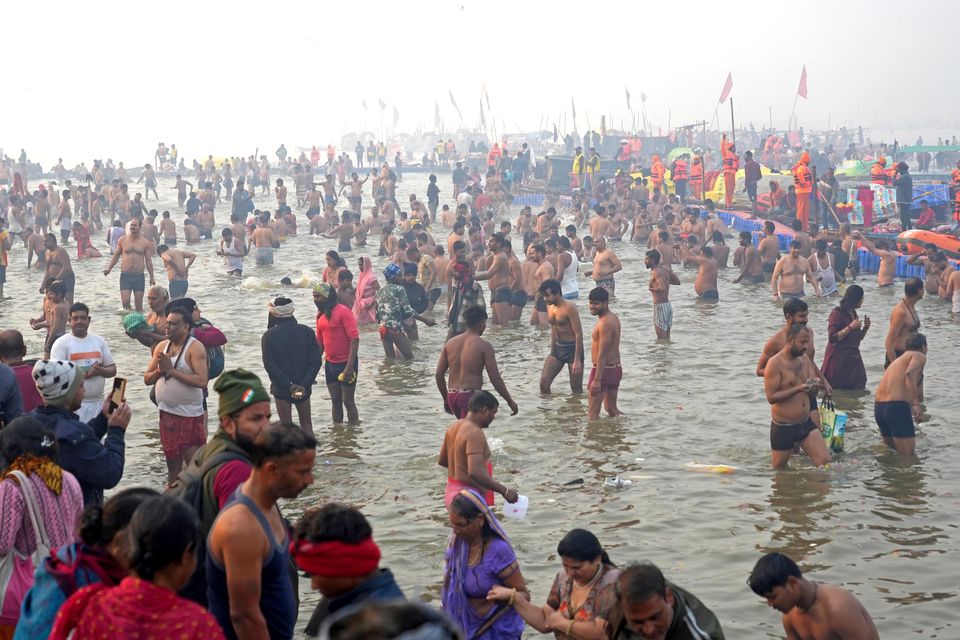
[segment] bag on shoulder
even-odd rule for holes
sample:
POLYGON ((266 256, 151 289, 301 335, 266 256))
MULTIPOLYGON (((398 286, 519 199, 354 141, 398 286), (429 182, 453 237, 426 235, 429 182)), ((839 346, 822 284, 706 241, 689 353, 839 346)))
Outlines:
POLYGON ((25 507, 35 535, 36 549, 31 555, 23 555, 13 548, 4 556, 0 560, 0 606, 8 592, 10 582, 18 565, 22 565, 31 561, 34 569, 42 564, 50 554, 50 541, 44 525, 38 499, 27 475, 20 471, 14 470, 9 473, 19 486, 24 498, 25 507))
MULTIPOLYGON (((183 500, 194 512, 203 523, 204 496, 205 475, 221 465, 234 460, 243 460, 249 462, 249 458, 239 453, 231 451, 222 451, 201 464, 196 454, 187 467, 183 469, 173 484, 165 491, 165 495, 183 500)), ((207 530, 202 530, 200 541, 195 551, 197 560, 196 568, 187 585, 179 592, 181 596, 205 606, 207 605, 207 584, 205 570, 207 530)))

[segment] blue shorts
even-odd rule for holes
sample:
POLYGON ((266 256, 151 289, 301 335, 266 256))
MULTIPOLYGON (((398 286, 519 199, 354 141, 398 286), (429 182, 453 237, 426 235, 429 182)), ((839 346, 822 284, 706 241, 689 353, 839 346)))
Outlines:
POLYGON ((571 292, 563 295, 562 297, 566 300, 575 300, 579 298, 579 291, 575 291, 577 292, 571 292))
POLYGON ((187 280, 171 280, 167 283, 169 284, 169 295, 171 300, 187 297, 186 296, 189 284, 187 280))

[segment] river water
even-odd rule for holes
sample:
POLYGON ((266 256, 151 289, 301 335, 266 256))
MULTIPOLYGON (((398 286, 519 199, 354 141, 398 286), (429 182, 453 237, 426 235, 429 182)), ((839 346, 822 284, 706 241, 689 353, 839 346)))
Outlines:
MULTIPOLYGON (((960 638, 957 571, 960 449, 953 431, 960 417, 960 400, 950 385, 958 370, 957 321, 942 302, 925 297, 917 307, 930 345, 925 383, 928 418, 918 430, 918 461, 904 463, 885 450, 872 419, 872 395, 837 395, 837 406, 850 412, 845 453, 827 469, 817 470, 801 455, 779 474, 769 470, 769 409, 754 369, 764 341, 782 325, 783 315, 765 287, 733 286, 734 269, 721 273, 720 304, 698 303, 692 290, 693 272, 681 273, 683 284, 671 291, 676 316, 671 343, 657 343, 652 326, 652 308, 640 246, 612 244, 625 263, 612 307, 623 323, 621 407, 627 416, 587 424, 585 397, 571 397, 562 373, 550 397, 539 396, 538 381, 550 334, 526 325, 487 329, 505 379, 521 410, 512 418, 505 407, 488 431, 497 476, 531 498, 527 519, 506 523, 535 602, 543 602, 560 565, 555 546, 566 531, 579 526, 594 531, 619 565, 647 558, 659 565, 669 579, 692 591, 717 613, 729 638, 784 637, 778 615, 751 592, 744 582, 760 554, 777 549, 792 556, 811 577, 852 590, 872 614, 883 638, 960 638), (690 462, 737 466, 732 475, 690 472, 690 462), (632 483, 621 488, 604 487, 604 480, 618 475, 632 483)), ((319 446, 314 486, 282 508, 290 518, 330 500, 359 506, 371 521, 384 561, 407 594, 438 602, 448 528, 442 502, 445 477, 435 458, 451 416, 444 414, 432 376, 446 329, 422 327, 413 363, 386 363, 374 329, 361 334, 358 398, 361 427, 331 426, 325 388, 317 387, 313 411, 319 446)), ((271 267, 256 267, 249 257, 243 283, 225 275, 212 240, 189 248, 201 256, 191 271, 190 295, 198 300, 203 314, 227 334, 226 367, 246 367, 263 375, 259 341, 266 325, 266 302, 279 293, 281 276, 319 275, 325 253, 336 241, 300 236, 287 241, 271 267)), ((122 486, 145 484, 161 489, 165 476, 154 408, 140 382, 149 352, 122 332, 116 270, 108 278, 101 275, 107 259, 102 237, 95 242, 106 257, 75 262, 78 300, 91 306, 91 331, 107 338, 122 374, 132 380, 128 393, 135 415, 128 432, 127 467, 122 486)), ((0 305, 0 327, 18 327, 26 336, 30 356, 41 354, 43 336, 30 330, 26 320, 40 308, 39 273, 26 273, 24 249, 12 251, 5 300, 0 305)), ((881 377, 885 328, 900 291, 878 290, 873 275, 859 281, 867 291, 863 310, 875 323, 862 345, 871 390, 881 377)), ((810 326, 815 329, 821 358, 831 302, 811 299, 810 326)), ((282 291, 296 300, 298 320, 312 326, 314 314, 309 288, 282 291)), ((426 175, 406 174, 397 191, 402 203, 412 191, 425 198, 426 175)), ((171 179, 160 179, 161 209, 177 210, 171 179)), ((300 629, 318 598, 303 580, 300 629)), ((583 296, 579 302, 587 343, 593 323, 583 296)), ((273 207, 273 194, 256 197, 257 206, 273 207)), ((216 213, 221 227, 228 217, 228 202, 216 213)), ((174 213, 183 249, 180 213, 174 213)), ((386 260, 373 257, 379 271, 386 260)))

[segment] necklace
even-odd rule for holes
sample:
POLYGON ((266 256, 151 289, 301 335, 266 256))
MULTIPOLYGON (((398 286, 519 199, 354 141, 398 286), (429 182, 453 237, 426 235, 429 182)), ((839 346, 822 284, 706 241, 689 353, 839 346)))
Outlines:
POLYGON ((806 606, 802 606, 798 605, 798 607, 801 611, 801 612, 805 613, 809 612, 810 608, 816 603, 818 592, 818 583, 813 583, 814 588, 813 595, 811 602, 806 606))
POLYGON ((585 584, 581 585, 576 580, 572 580, 574 588, 579 590, 592 588, 599 580, 602 572, 603 566, 602 562, 601 562, 593 578, 585 584))

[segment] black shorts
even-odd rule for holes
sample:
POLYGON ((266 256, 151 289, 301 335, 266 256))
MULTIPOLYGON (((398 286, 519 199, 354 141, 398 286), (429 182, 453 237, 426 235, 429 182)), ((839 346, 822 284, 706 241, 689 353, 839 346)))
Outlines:
POLYGON ((547 304, 543 295, 538 293, 535 299, 535 310, 538 312, 546 313, 548 309, 547 308, 547 304))
POLYGON ((770 432, 770 441, 771 449, 775 451, 792 451, 796 445, 804 440, 811 431, 817 431, 819 427, 809 417, 797 423, 787 424, 778 424, 771 421, 770 432))
POLYGON ((775 263, 762 263, 762 270, 764 273, 768 273, 772 274, 774 271, 775 267, 775 263))
POLYGON ((356 386, 356 377, 359 369, 357 361, 353 367, 355 375, 353 382, 338 380, 338 376, 343 373, 346 367, 347 362, 339 363, 332 363, 326 360, 324 367, 325 381, 327 385, 339 384, 343 386, 356 386))
POLYGON ((435 304, 438 301, 442 294, 441 288, 437 287, 430 290, 429 295, 429 300, 431 304, 435 304))
POLYGON ((915 438, 915 431, 910 403, 903 401, 894 401, 882 402, 876 401, 874 407, 874 415, 881 434, 885 438, 915 438))
POLYGON ((561 342, 557 341, 549 355, 565 364, 571 364, 574 362, 576 353, 576 342, 561 342))
POLYGON ((126 290, 137 292, 145 292, 145 277, 144 273, 140 273, 120 272, 120 287, 121 291, 126 290))
POLYGON ((746 279, 748 282, 755 283, 761 283, 765 282, 765 277, 762 275, 757 275, 755 276, 747 276, 746 279))
POLYGON ((521 290, 512 292, 511 305, 518 307, 522 309, 528 302, 528 297, 525 290, 521 290))
MULTIPOLYGON (((889 357, 885 352, 885 359, 884 370, 886 370, 892 362, 889 357)), ((906 352, 899 350, 895 350, 895 357, 898 358, 906 352)))
POLYGON ((511 303, 512 293, 508 287, 500 287, 493 292, 491 298, 491 304, 502 303, 511 303))
POLYGON ((75 290, 75 283, 76 281, 74 272, 70 272, 62 275, 61 274, 60 279, 63 283, 65 288, 65 293, 66 297, 72 297, 75 290))

